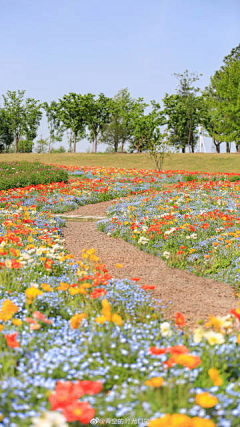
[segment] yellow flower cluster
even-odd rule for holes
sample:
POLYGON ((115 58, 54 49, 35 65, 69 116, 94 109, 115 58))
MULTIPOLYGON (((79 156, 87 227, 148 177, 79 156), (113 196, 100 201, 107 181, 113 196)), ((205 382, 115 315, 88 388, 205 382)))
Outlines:
POLYGON ((86 314, 84 313, 76 313, 70 320, 70 324, 72 328, 73 329, 77 329, 80 325, 83 319, 86 318, 86 314))
POLYGON ((163 418, 158 418, 154 420, 150 420, 148 424, 148 427, 216 427, 215 422, 214 424, 211 420, 198 417, 191 418, 186 415, 182 414, 177 414, 169 415, 171 414, 167 414, 162 417, 163 418))
POLYGON ((35 298, 39 295, 42 295, 43 293, 44 292, 40 290, 36 287, 32 286, 32 287, 26 289, 25 292, 25 296, 26 294, 28 304, 31 304, 35 298))
POLYGON ((7 299, 3 302, 2 307, 0 313, 0 320, 5 321, 3 322, 10 320, 14 314, 18 312, 18 306, 14 304, 11 300, 7 299))
POLYGON ((98 323, 103 324, 106 322, 112 322, 118 325, 118 326, 122 326, 123 322, 121 316, 115 313, 116 314, 111 314, 111 307, 107 299, 103 299, 102 302, 102 316, 97 317, 95 320, 98 323))

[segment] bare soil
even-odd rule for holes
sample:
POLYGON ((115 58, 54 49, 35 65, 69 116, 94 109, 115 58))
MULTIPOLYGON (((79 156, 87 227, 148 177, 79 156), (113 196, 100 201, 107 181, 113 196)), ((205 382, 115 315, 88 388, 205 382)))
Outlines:
MULTIPOLYGON (((161 299, 163 305, 166 305, 164 312, 165 317, 170 319, 175 317, 176 312, 180 312, 185 315, 188 326, 196 325, 199 320, 207 320, 210 314, 223 316, 228 314, 231 308, 236 306, 235 291, 228 285, 209 279, 198 277, 188 272, 177 269, 171 269, 159 258, 141 251, 132 245, 122 240, 107 236, 106 234, 97 230, 95 222, 76 222, 72 221, 66 223, 66 227, 63 230, 67 250, 77 259, 81 258, 82 249, 89 249, 93 247, 96 251, 102 263, 106 264, 108 271, 113 277, 122 279, 126 278, 130 279, 136 277, 141 279, 136 286, 149 285, 155 285, 155 290, 151 292, 155 298, 161 299), (116 263, 122 264, 123 268, 117 268, 116 263)), ((88 205, 80 207, 65 216, 71 216, 71 214, 85 216, 83 215, 104 216, 106 210, 113 202, 109 201, 92 205, 88 205)))

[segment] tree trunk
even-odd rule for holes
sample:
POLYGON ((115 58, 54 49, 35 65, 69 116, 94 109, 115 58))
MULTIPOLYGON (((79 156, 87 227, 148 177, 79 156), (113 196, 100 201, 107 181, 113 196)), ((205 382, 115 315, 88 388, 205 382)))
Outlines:
POLYGON ((220 144, 218 143, 215 144, 216 148, 216 152, 219 153, 220 153, 220 144))
POLYGON ((114 141, 114 152, 116 153, 118 150, 118 138, 115 138, 114 141))
POLYGON ((226 142, 226 152, 229 153, 230 153, 230 143, 228 142, 226 142))
POLYGON ((239 153, 240 153, 240 145, 235 143, 236 145, 236 152, 239 153))
POLYGON ((186 146, 182 147, 182 153, 185 153, 185 147, 186 146))
POLYGON ((49 152, 50 154, 51 148, 52 138, 50 133, 49 138, 48 154, 49 152))
POLYGON ((19 140, 17 132, 15 130, 15 153, 19 152, 18 151, 18 144, 19 140))
POLYGON ((97 135, 98 134, 94 133, 94 153, 97 153, 97 135))
POLYGON ((74 133, 74 153, 76 153, 76 139, 77 135, 75 131, 74 133))
POLYGON ((125 142, 125 140, 123 137, 121 144, 121 153, 123 153, 124 146, 125 142))

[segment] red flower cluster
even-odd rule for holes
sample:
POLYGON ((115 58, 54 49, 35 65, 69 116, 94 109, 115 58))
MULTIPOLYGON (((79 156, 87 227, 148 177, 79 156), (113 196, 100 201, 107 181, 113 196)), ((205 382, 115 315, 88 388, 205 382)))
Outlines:
POLYGON ((77 400, 85 394, 92 395, 99 393, 102 389, 102 383, 99 381, 94 381, 87 380, 83 381, 78 381, 77 383, 67 382, 58 381, 56 385, 55 391, 50 395, 49 400, 52 410, 60 410, 68 422, 80 421, 83 424, 88 424, 95 415, 95 410, 90 406, 88 402, 80 402, 77 400))
POLYGON ((91 299, 97 298, 103 296, 107 294, 106 290, 100 288, 96 288, 92 291, 94 292, 91 292, 89 296, 90 296, 91 299))

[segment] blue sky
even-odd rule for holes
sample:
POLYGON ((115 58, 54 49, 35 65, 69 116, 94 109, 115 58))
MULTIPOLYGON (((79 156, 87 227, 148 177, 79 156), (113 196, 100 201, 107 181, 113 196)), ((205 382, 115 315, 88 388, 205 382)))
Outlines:
MULTIPOLYGON (((26 89, 26 96, 38 99, 42 102, 60 99, 64 94, 71 92, 98 94, 102 92, 107 96, 113 97, 120 89, 127 87, 134 98, 143 97, 147 102, 154 99, 160 102, 166 93, 173 93, 178 83, 173 73, 182 73, 186 69, 204 74, 198 84, 203 88, 209 84, 209 78, 221 66, 223 58, 240 42, 240 0, 84 0, 0 0, 0 11, 1 21, 0 32, 1 42, 0 94, 4 94, 8 90, 26 89)), ((38 132, 47 138, 47 125, 44 119, 38 132)), ((85 151, 89 143, 78 143, 78 151, 85 151)))

